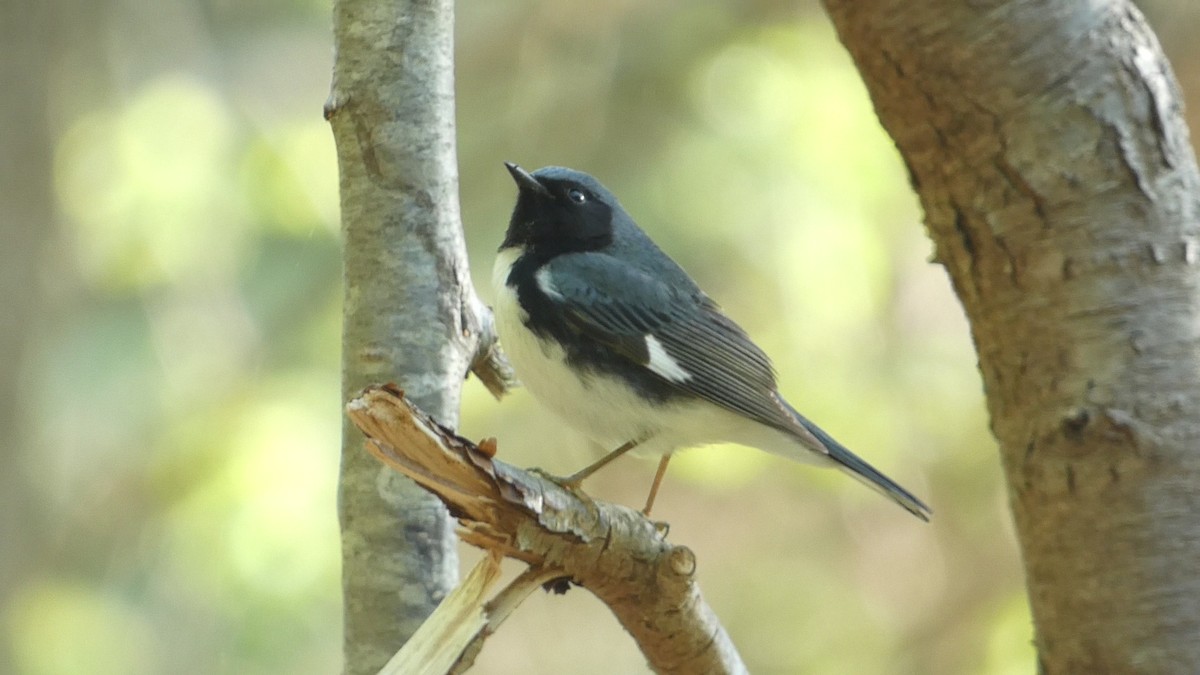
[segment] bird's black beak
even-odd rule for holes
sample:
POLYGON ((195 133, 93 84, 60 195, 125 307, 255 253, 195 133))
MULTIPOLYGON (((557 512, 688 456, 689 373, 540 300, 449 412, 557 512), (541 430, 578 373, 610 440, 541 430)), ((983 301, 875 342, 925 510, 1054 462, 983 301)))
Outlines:
POLYGON ((549 197, 551 192, 533 176, 517 164, 505 161, 504 164, 521 191, 528 191, 542 196, 549 197))

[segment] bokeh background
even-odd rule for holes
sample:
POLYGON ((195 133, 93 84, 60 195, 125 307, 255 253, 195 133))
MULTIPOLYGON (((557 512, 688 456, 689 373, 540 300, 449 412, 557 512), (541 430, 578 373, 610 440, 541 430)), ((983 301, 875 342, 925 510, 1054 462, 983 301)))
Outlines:
MULTIPOLYGON (((321 116, 332 61, 329 0, 48 0, 4 3, 0 232, 0 460, 0 671, 31 675, 195 673, 330 673, 339 670, 341 637, 335 483, 338 459, 340 275, 336 167, 331 134, 321 116)), ((463 2, 458 7, 458 118, 463 214, 476 283, 490 299, 490 267, 515 195, 501 161, 574 166, 600 176, 653 236, 775 357, 784 391, 797 407, 931 504, 936 518, 925 526, 852 480, 736 447, 698 448, 675 459, 656 509, 676 540, 695 549, 705 594, 755 673, 1034 673, 1030 624, 996 451, 989 433, 967 327, 942 270, 934 264, 902 166, 820 7, 809 1, 599 2, 463 2)), ((638 673, 646 670, 637 650, 598 601, 576 592, 531 599, 486 647, 478 673, 638 673)), ((465 391, 462 429, 469 437, 498 436, 504 459, 566 474, 590 460, 587 445, 549 420, 523 391, 497 404, 472 380, 465 391)), ((1200 7, 1189 0, 1144 0, 1194 110, 1200 109, 1200 7)), ((639 505, 655 469, 652 460, 624 460, 588 483, 598 496, 639 505)))

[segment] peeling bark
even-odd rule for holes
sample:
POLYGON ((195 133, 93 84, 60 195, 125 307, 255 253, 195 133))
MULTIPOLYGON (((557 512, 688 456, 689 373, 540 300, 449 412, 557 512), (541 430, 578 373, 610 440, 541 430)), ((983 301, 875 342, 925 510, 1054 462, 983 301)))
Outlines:
POLYGON ((904 158, 925 211, 930 237, 970 320, 994 434, 998 438, 1024 561, 1042 672, 1197 672, 1200 668, 1200 421, 1200 272, 1196 265, 1200 241, 1200 181, 1173 75, 1154 36, 1135 7, 1126 1, 1076 2, 1072 0, 909 3, 900 0, 824 0, 838 31, 861 71, 881 121, 904 158))
MULTIPOLYGON (((667 543, 665 532, 638 512, 619 505, 593 501, 581 493, 570 492, 542 476, 518 469, 493 458, 494 445, 487 451, 441 427, 405 399, 401 391, 386 387, 371 387, 347 405, 347 415, 366 435, 369 452, 395 470, 408 476, 443 501, 464 528, 459 536, 478 547, 527 562, 534 578, 562 577, 589 590, 608 606, 636 642, 655 672, 680 675, 735 674, 748 672, 723 627, 703 599, 695 579, 696 559, 688 548, 667 543)), ((479 646, 470 646, 453 672, 461 672, 471 664, 479 646)))

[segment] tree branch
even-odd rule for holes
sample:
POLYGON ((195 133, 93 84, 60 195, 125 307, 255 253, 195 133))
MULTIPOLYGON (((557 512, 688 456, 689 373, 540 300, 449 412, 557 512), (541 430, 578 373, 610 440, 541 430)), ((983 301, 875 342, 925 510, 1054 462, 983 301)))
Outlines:
POLYGON ((347 406, 347 414, 366 436, 369 452, 438 497, 458 520, 468 541, 532 564, 539 575, 547 569, 591 591, 612 610, 623 627, 631 634, 653 668, 659 673, 741 673, 746 671, 731 641, 704 600, 694 579, 696 562, 689 548, 669 544, 658 527, 636 511, 619 505, 592 501, 583 494, 570 492, 543 476, 523 471, 494 459, 486 442, 483 449, 454 434, 414 406, 394 387, 371 387, 347 406))
POLYGON ((468 302, 471 309, 472 323, 475 327, 474 334, 477 339, 475 352, 470 364, 470 369, 494 397, 499 398, 520 385, 514 371, 500 347, 491 309, 483 303, 471 287, 468 302))

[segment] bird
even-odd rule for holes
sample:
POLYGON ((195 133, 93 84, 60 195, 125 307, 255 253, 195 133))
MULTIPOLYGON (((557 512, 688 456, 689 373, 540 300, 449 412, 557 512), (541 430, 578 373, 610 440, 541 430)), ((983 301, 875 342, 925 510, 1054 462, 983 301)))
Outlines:
POLYGON ((611 451, 601 459, 560 481, 571 488, 636 446, 639 454, 662 455, 643 513, 649 515, 673 452, 689 447, 729 441, 794 460, 841 469, 927 522, 932 512, 922 501, 859 457, 797 411, 781 396, 771 360, 683 269, 652 241, 605 186, 584 172, 553 165, 529 172, 515 163, 504 162, 519 191, 493 270, 495 328, 501 345, 519 379, 538 402, 586 438, 611 451))

